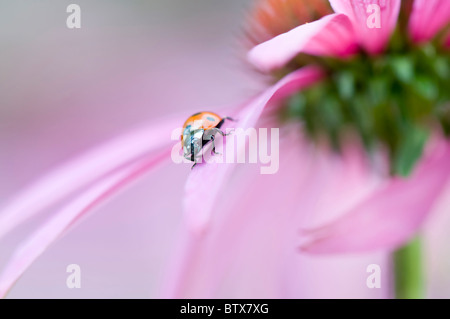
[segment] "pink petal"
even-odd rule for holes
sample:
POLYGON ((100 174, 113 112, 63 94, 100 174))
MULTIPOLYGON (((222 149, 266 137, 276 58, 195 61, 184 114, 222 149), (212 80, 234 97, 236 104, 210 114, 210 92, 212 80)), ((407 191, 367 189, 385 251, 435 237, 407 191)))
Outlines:
POLYGON ((0 210, 0 238, 19 224, 25 221, 66 196, 112 171, 126 164, 139 159, 156 150, 174 143, 170 138, 172 131, 184 123, 184 118, 178 118, 164 120, 145 128, 120 137, 66 164, 45 176, 40 180, 16 196, 0 210))
MULTIPOLYGON (((211 214, 219 194, 227 179, 235 167, 232 163, 227 164, 210 163, 206 164, 199 164, 191 173, 187 181, 184 202, 185 224, 180 232, 180 245, 174 258, 168 267, 169 271, 168 279, 162 293, 163 297, 170 298, 180 295, 181 291, 188 285, 186 278, 196 259, 199 250, 202 246, 204 237, 198 236, 204 233, 212 218, 211 214)), ((255 126, 264 110, 269 104, 321 79, 323 75, 321 71, 316 68, 308 67, 292 73, 254 99, 234 116, 238 120, 236 127, 247 128, 255 126)))
POLYGON ((319 20, 299 26, 286 33, 280 35, 255 47, 248 53, 248 60, 258 68, 264 71, 269 71, 283 66, 286 64, 298 54, 302 52, 314 55, 337 56, 344 57, 356 52, 357 49, 355 35, 349 19, 344 14, 332 14, 324 17, 319 20))
POLYGON ((74 223, 94 208, 113 196, 117 191, 121 190, 127 185, 155 166, 159 162, 169 157, 170 151, 165 151, 157 156, 139 162, 122 169, 106 177, 89 188, 59 211, 35 232, 17 249, 1 274, 0 279, 0 298, 5 296, 8 291, 18 279, 35 260, 57 239, 70 228, 74 225, 74 223))
MULTIPOLYGON (((285 219, 297 202, 295 195, 299 185, 303 184, 307 176, 310 163, 307 147, 303 148, 303 142, 299 141, 298 127, 287 137, 280 137, 280 171, 273 175, 260 175, 258 166, 249 164, 239 165, 234 173, 235 178, 221 185, 221 196, 217 199, 207 236, 201 237, 193 235, 189 228, 184 225, 183 231, 177 232, 178 236, 179 248, 175 254, 167 273, 162 298, 201 298, 222 297, 222 294, 217 292, 218 287, 225 284, 224 276, 233 268, 233 263, 242 252, 239 247, 247 247, 244 243, 253 243, 261 238, 262 233, 258 233, 253 237, 254 232, 249 232, 250 225, 256 225, 260 215, 272 214, 277 223, 285 219), (291 187, 284 189, 286 177, 297 176, 297 179, 289 181, 291 187), (265 196, 265 201, 257 201, 261 196, 265 196), (279 209, 280 201, 285 209, 279 209)), ((255 294, 248 294, 248 291, 241 291, 237 296, 267 296, 265 291, 257 291, 255 286, 249 285, 248 289, 255 288, 255 294)), ((261 271, 267 270, 281 260, 274 258, 268 259, 264 267, 260 267, 261 271)), ((276 240, 283 241, 284 237, 281 232, 281 236, 262 236, 267 240, 276 240)), ((241 280, 231 280, 232 284, 240 287, 241 280)), ((268 288, 272 284, 265 280, 260 282, 268 288)), ((227 293, 227 297, 237 297, 231 293, 227 293)), ((282 251, 282 244, 278 253, 282 251)))
MULTIPOLYGON (((202 233, 208 223, 217 197, 223 184, 236 165, 232 164, 207 163, 209 164, 199 164, 194 168, 187 181, 185 190, 184 205, 184 210, 188 226, 194 233, 202 233)), ((234 116, 238 120, 234 126, 245 129, 255 126, 264 109, 272 102, 301 89, 318 81, 322 78, 323 74, 320 70, 314 67, 307 67, 294 72, 288 75, 249 103, 234 116)))
POLYGON ((401 3, 401 0, 330 0, 331 5, 336 13, 341 13, 347 15, 350 19, 354 28, 359 44, 372 54, 376 54, 382 52, 386 46, 393 31, 396 26, 401 3), (373 22, 372 18, 376 12, 374 8, 369 6, 377 5, 380 9, 380 25, 378 26, 371 23, 373 22))
POLYGON ((413 40, 417 42, 423 42, 431 39, 446 25, 450 22, 450 1, 446 0, 414 0, 413 9, 410 17, 409 26, 409 30, 413 40))
MULTIPOLYGON (((342 187, 344 175, 356 181, 358 175, 364 175, 361 165, 353 154, 348 154, 348 159, 341 161, 338 157, 320 153, 302 137, 298 126, 284 126, 280 130, 280 168, 276 175, 260 175, 258 166, 246 165, 238 166, 230 179, 221 191, 207 236, 200 238, 192 236, 189 232, 178 232, 181 254, 175 254, 176 258, 167 273, 164 297, 181 298, 341 298, 349 297, 360 298, 373 298, 386 296, 388 285, 382 289, 368 289, 365 285, 367 264, 376 263, 384 266, 385 255, 381 254, 371 254, 349 258, 345 256, 319 257, 300 255, 296 247, 299 225, 305 225, 314 209, 313 201, 319 201, 327 197, 319 197, 326 193, 333 196, 323 186, 331 179, 333 185, 339 181, 342 187), (299 209, 310 197, 314 197, 307 209, 299 209)), ((359 178, 361 183, 357 186, 364 188, 366 179, 359 178)), ((354 190, 358 190, 355 182, 354 190)), ((272 123, 275 127, 280 124, 272 123)))
POLYGON ((392 249, 402 244, 415 234, 427 216, 448 180, 450 169, 448 162, 450 154, 450 146, 443 142, 434 148, 432 152, 425 158, 410 178, 394 178, 358 204, 342 217, 327 225, 303 232, 303 238, 304 242, 301 246, 302 250, 312 253, 343 253, 364 252, 381 249, 392 249))
POLYGON ((298 209, 305 217, 296 224, 302 225, 302 228, 312 228, 329 223, 335 220, 346 213, 350 209, 367 197, 371 195, 384 180, 384 173, 385 169, 374 169, 373 164, 369 162, 366 152, 363 147, 358 144, 348 141, 346 147, 340 156, 333 151, 323 148, 316 150, 314 156, 314 165, 311 169, 309 180, 309 187, 304 190, 301 199, 299 199, 298 209))

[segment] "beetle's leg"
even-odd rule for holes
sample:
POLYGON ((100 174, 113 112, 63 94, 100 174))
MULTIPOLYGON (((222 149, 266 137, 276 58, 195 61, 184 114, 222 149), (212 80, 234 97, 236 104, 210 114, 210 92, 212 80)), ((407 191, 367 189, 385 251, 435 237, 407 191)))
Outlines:
POLYGON ((215 139, 214 135, 211 135, 212 149, 211 155, 212 154, 221 155, 221 153, 217 152, 216 153, 215 146, 215 139))
POLYGON ((196 158, 195 159, 194 155, 192 155, 192 160, 194 163, 192 167, 191 166, 191 170, 197 165, 196 158))
POLYGON ((231 128, 229 131, 229 133, 224 133, 223 136, 227 136, 232 134, 234 132, 234 128, 231 128))
POLYGON ((234 129, 231 129, 229 133, 225 133, 219 129, 217 128, 213 128, 209 130, 213 133, 211 135, 218 133, 222 135, 223 136, 227 136, 231 134, 232 132, 233 134, 234 129))
MULTIPOLYGON (((238 121, 237 120, 227 116, 228 117, 224 117, 223 120, 229 120, 234 122, 238 121)), ((234 133, 234 131, 233 127, 230 131, 230 133, 226 134, 223 135, 225 136, 231 134, 233 131, 234 133)))
POLYGON ((229 120, 235 122, 236 120, 232 118, 227 116, 228 117, 224 117, 223 120, 229 120))

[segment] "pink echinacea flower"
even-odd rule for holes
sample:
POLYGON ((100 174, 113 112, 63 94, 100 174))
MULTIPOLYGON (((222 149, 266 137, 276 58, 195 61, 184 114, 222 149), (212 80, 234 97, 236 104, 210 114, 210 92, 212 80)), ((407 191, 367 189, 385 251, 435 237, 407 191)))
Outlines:
MULTIPOLYGON (((447 138, 450 133, 449 93, 450 65, 449 38, 445 32, 450 20, 450 1, 347 0, 314 1, 292 0, 266 0, 260 2, 247 33, 254 46, 248 53, 248 60, 259 71, 275 79, 264 92, 235 108, 222 111, 238 121, 226 123, 226 128, 280 127, 280 172, 271 176, 258 175, 250 165, 200 163, 189 173, 183 196, 183 226, 179 233, 179 244, 168 267, 166 280, 162 292, 162 297, 234 295, 227 278, 242 276, 245 269, 253 288, 240 286, 242 296, 298 297, 307 295, 297 288, 296 276, 307 282, 306 276, 314 272, 311 259, 321 254, 384 252, 399 248, 415 236, 445 189, 450 175, 450 146, 447 138), (251 247, 261 248, 248 261, 244 257, 251 247), (258 281, 263 275, 267 282, 258 296, 258 281), (265 263, 260 270, 253 266, 265 263)), ((0 274, 0 296, 4 297, 16 281, 46 248, 74 225, 77 220, 133 181, 165 162, 170 164, 172 147, 171 132, 181 126, 187 116, 159 120, 145 129, 119 138, 54 171, 16 196, 0 210, 0 240, 17 226, 62 200, 68 200, 16 250, 0 274)))

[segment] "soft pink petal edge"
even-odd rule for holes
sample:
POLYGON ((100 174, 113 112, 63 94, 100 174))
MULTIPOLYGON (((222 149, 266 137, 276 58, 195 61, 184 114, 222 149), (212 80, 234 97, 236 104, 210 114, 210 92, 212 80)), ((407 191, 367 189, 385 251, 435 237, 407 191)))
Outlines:
POLYGON ((56 240, 70 229, 76 221, 110 198, 116 193, 145 173, 152 169, 159 163, 169 157, 171 151, 167 150, 158 155, 123 168, 94 184, 60 210, 26 239, 14 253, 2 272, 0 276, 0 298, 4 297, 14 284, 32 263, 56 240))
POLYGON ((401 4, 401 0, 330 0, 329 2, 336 13, 346 14, 351 21, 360 45, 365 48, 368 53, 375 54, 381 53, 385 48, 393 31, 396 26, 401 4), (380 8, 380 26, 372 25, 372 19, 378 15, 377 8, 380 8))
POLYGON ((17 195, 0 209, 0 239, 15 227, 38 213, 84 186, 89 184, 111 172, 125 165, 141 158, 156 150, 175 142, 171 138, 171 132, 184 122, 184 118, 178 117, 161 120, 146 127, 117 138, 54 170, 17 195))
POLYGON ((259 69, 263 71, 270 71, 282 67, 298 54, 302 52, 315 55, 344 57, 356 52, 357 49, 356 40, 350 20, 344 14, 331 14, 313 22, 304 24, 274 38, 256 46, 248 54, 248 60, 259 69))
POLYGON ((446 142, 442 141, 431 150, 429 154, 422 162, 410 178, 394 178, 346 213, 343 217, 325 226, 303 231, 301 238, 303 242, 300 247, 302 251, 314 254, 347 253, 358 253, 379 250, 394 249, 412 237, 418 230, 432 209, 435 202, 438 198, 448 181, 450 172, 448 161, 450 157, 450 145, 446 142))

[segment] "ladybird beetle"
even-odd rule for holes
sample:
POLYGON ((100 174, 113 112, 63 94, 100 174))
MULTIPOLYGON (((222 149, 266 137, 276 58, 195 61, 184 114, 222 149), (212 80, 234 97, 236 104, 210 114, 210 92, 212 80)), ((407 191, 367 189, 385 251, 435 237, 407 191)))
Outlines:
POLYGON ((200 112, 195 114, 194 114, 187 119, 183 126, 181 138, 181 142, 183 149, 184 157, 194 163, 193 168, 196 164, 196 160, 203 147, 210 141, 212 142, 212 153, 219 154, 215 150, 215 134, 219 133, 223 136, 229 135, 220 130, 220 128, 223 124, 225 120, 235 121, 232 118, 228 117, 223 118, 212 112, 200 112))

